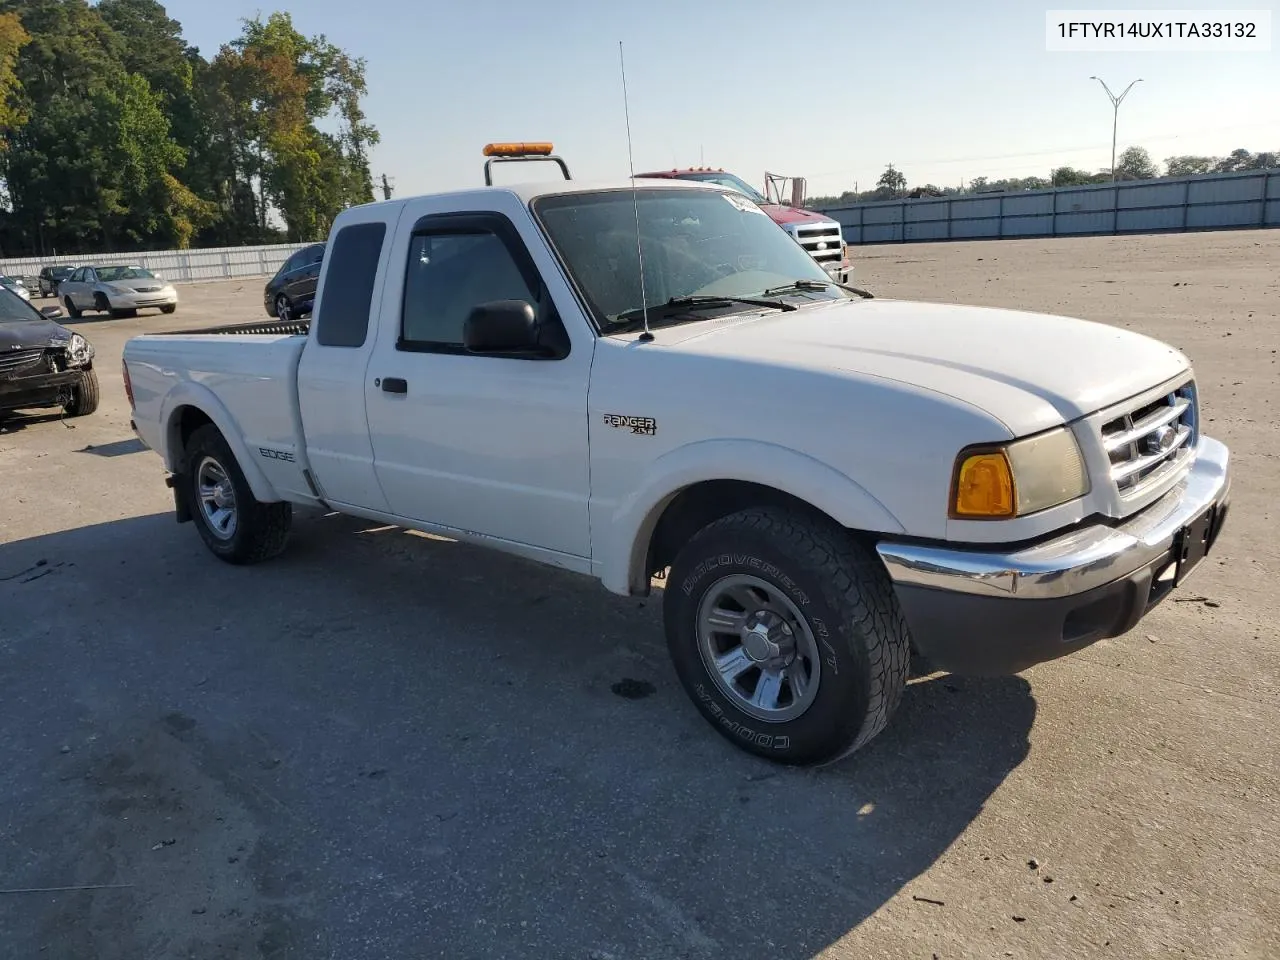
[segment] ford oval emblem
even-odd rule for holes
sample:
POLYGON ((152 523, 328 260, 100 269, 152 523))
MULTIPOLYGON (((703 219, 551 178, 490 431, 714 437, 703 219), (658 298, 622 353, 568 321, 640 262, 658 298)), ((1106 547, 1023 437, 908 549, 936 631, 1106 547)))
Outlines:
POLYGON ((1147 437, 1148 452, 1154 454, 1166 452, 1173 447, 1177 436, 1175 428, 1170 425, 1165 425, 1147 437))

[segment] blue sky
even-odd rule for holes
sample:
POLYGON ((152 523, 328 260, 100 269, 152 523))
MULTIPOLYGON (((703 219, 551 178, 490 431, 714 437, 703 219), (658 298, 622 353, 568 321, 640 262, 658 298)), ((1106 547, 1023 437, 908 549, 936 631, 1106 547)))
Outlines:
MULTIPOLYGON (((321 34, 368 62, 368 114, 384 137, 374 156, 373 173, 392 176, 397 196, 482 184, 480 148, 491 140, 552 140, 578 179, 626 176, 627 158, 617 41, 625 43, 636 170, 705 164, 730 169, 759 187, 765 170, 808 178, 810 195, 869 187, 891 161, 914 183, 952 185, 971 178, 1040 175, 1063 163, 1095 170, 1110 165, 1111 105, 1091 74, 1100 74, 1117 93, 1133 78, 1143 77, 1120 109, 1119 146, 1145 145, 1157 161, 1181 153, 1223 154, 1236 147, 1280 150, 1280 41, 1267 53, 1049 53, 1045 49, 1045 10, 1102 5, 992 0, 984 6, 943 0, 853 5, 745 0, 662 0, 614 5, 603 0, 487 0, 297 0, 273 5, 263 0, 169 0, 167 9, 207 57, 239 32, 239 18, 286 8, 304 33, 321 34)), ((1280 22, 1273 0, 1216 4, 1203 0, 1197 5, 1129 3, 1125 9, 1271 9, 1276 30, 1280 22)), ((512 177, 511 167, 499 168, 494 178, 512 177)))

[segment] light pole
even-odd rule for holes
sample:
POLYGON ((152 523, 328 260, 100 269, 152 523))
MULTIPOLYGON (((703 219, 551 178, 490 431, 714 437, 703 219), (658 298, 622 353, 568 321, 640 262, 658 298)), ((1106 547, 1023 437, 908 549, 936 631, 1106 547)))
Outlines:
POLYGON ((1102 79, 1092 75, 1090 79, 1097 80, 1103 87, 1113 106, 1113 138, 1111 168, 1112 183, 1116 181, 1116 153, 1118 118, 1119 106, 1136 83, 1142 82, 1142 78, 1138 78, 1130 83, 1118 97, 1112 93, 1110 89, 1102 79))

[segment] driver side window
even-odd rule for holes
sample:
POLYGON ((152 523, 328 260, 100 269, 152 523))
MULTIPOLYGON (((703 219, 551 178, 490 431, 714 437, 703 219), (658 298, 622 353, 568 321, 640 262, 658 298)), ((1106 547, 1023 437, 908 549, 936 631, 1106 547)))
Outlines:
POLYGON ((464 352, 464 324, 474 307, 494 300, 523 300, 538 308, 541 297, 531 287, 503 238, 493 231, 478 229, 453 232, 433 232, 414 236, 411 241, 404 296, 400 345, 402 349, 448 352, 464 352))

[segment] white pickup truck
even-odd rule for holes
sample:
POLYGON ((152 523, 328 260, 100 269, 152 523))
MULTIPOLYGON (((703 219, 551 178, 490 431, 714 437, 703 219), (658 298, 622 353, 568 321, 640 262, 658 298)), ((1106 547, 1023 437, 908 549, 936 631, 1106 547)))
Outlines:
POLYGON ((485 545, 596 578, 617 595, 645 595, 662 583, 667 642, 680 680, 704 717, 743 749, 790 764, 828 763, 859 748, 883 729, 901 699, 913 648, 940 670, 985 675, 1014 673, 1129 630, 1195 568, 1215 542, 1229 507, 1228 449, 1203 433, 1189 359, 1163 343, 1106 325, 1050 315, 880 299, 837 284, 750 200, 728 189, 673 180, 589 184, 563 182, 494 187, 365 205, 344 211, 332 226, 310 324, 131 338, 124 351, 125 383, 138 436, 164 459, 179 521, 192 521, 213 554, 234 564, 267 560, 284 549, 296 503, 485 545))

